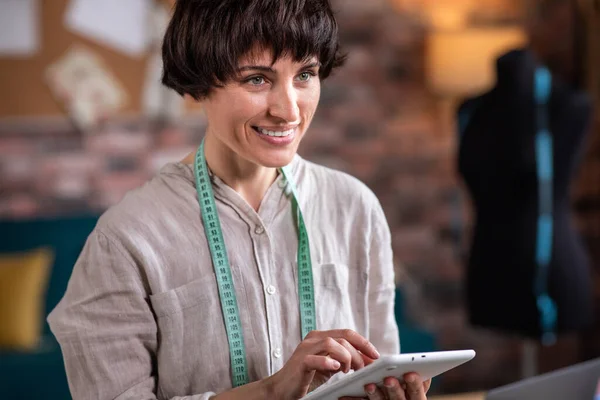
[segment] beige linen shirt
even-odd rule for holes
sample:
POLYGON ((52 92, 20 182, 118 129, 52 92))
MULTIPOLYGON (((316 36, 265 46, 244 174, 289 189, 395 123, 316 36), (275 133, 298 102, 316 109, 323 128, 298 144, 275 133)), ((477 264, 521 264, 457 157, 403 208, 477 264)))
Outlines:
MULTIPOLYGON (((76 399, 207 399, 232 387, 229 348, 209 249, 201 220, 192 166, 180 163, 170 163, 144 186, 127 194, 123 200, 103 215, 88 240, 76 264, 65 296, 48 318, 52 330, 61 345, 72 395, 76 399)), ((382 354, 399 353, 399 338, 394 316, 394 279, 390 232, 379 202, 366 186, 346 174, 315 165, 296 156, 290 166, 298 189, 300 205, 307 227, 313 264, 318 331, 350 327, 370 339, 382 354)), ((212 179, 241 317, 250 380, 255 381, 271 375, 281 368, 301 341, 296 260, 298 242, 291 200, 285 189, 285 180, 280 175, 266 194, 257 212, 216 176, 212 179)))

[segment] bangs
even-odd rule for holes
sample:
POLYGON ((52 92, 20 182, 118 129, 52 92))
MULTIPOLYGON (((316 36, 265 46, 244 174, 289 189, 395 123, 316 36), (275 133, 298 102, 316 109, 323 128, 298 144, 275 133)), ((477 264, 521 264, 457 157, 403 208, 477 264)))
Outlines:
POLYGON ((250 14, 251 19, 256 23, 244 25, 245 29, 234 33, 233 45, 236 42, 243 44, 234 52, 239 56, 251 51, 252 47, 257 44, 264 49, 271 49, 273 53, 273 62, 283 56, 291 56, 295 61, 302 62, 316 56, 324 65, 333 58, 338 49, 337 36, 337 25, 332 15, 328 15, 327 9, 319 8, 318 4, 313 4, 300 0, 294 0, 285 5, 281 2, 276 2, 279 6, 278 10, 271 9, 271 13, 265 10, 258 11, 263 17, 254 16, 250 14))
POLYGON ((304 62, 314 57, 318 59, 324 74, 328 76, 333 66, 338 49, 337 26, 329 7, 324 7, 324 2, 314 2, 303 0, 242 1, 236 0, 241 4, 237 10, 222 19, 215 18, 220 24, 214 26, 219 32, 214 32, 224 39, 223 45, 228 51, 222 52, 218 48, 214 56, 225 55, 224 68, 216 72, 215 78, 220 82, 226 82, 234 76, 241 58, 250 55, 255 49, 271 50, 273 55, 273 63, 283 57, 290 56, 295 62, 304 62))

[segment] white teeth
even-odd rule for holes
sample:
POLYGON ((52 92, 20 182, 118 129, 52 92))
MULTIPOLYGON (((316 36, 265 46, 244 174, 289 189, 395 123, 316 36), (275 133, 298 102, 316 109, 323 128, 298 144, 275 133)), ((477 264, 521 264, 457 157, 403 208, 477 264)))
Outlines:
POLYGON ((257 128, 260 133, 270 136, 277 137, 284 137, 288 136, 293 133, 295 129, 291 129, 286 131, 272 131, 261 128, 257 128))

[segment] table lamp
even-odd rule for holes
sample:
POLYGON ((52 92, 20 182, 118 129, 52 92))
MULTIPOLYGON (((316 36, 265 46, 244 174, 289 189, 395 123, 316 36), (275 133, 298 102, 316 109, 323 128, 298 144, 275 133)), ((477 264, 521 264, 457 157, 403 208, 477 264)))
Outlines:
POLYGON ((526 36, 524 30, 519 27, 490 27, 432 31, 428 36, 426 58, 426 83, 433 94, 443 97, 456 97, 471 96, 487 91, 494 86, 496 79, 495 63, 498 56, 512 49, 522 47, 526 42, 526 36))

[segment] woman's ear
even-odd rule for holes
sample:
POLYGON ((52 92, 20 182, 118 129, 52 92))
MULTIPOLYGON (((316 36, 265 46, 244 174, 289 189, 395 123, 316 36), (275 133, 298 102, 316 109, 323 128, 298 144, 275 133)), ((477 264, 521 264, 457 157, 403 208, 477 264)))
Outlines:
POLYGON ((206 100, 207 99, 196 100, 191 96, 187 94, 184 95, 185 107, 186 111, 193 113, 198 113, 203 111, 204 107, 203 106, 206 100))

